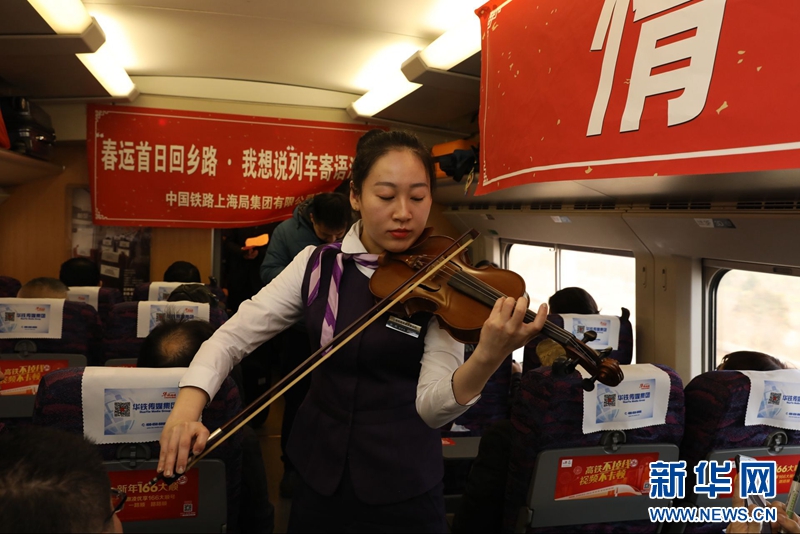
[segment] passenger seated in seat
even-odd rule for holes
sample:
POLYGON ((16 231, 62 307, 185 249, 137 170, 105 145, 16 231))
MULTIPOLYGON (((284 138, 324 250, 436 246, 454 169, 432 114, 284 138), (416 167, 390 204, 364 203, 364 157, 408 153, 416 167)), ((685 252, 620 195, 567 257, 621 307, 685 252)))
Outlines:
MULTIPOLYGON (((165 368, 170 367, 188 367, 202 344, 213 335, 215 328, 209 322, 198 320, 183 321, 167 320, 155 327, 141 345, 137 367, 165 368)), ((243 435, 242 492, 240 504, 239 527, 242 532, 272 533, 274 527, 274 506, 269 502, 267 480, 259 441, 253 429, 247 425, 240 430, 243 435)), ((236 384, 241 389, 241 377, 236 384)))
POLYGON ((26 426, 0 433, 0 502, 0 531, 14 533, 47 532, 94 533, 122 533, 122 526, 116 514, 125 502, 125 494, 112 488, 97 448, 82 436, 46 427, 26 426))
POLYGON ((200 273, 198 268, 190 262, 182 261, 176 261, 168 267, 166 271, 164 272, 163 281, 168 282, 195 283, 202 283, 200 273))
POLYGON ((781 370, 791 368, 779 359, 761 352, 749 351, 737 351, 724 356, 721 363, 717 366, 717 370, 765 371, 781 370))
POLYGON ((45 277, 40 277, 31 280, 22 286, 17 294, 17 298, 46 298, 67 299, 68 287, 58 279, 45 277))
POLYGON ((568 287, 560 290, 553 294, 549 299, 550 313, 555 314, 599 314, 598 306, 592 296, 584 289, 577 287, 568 287))
POLYGON ((60 266, 59 278, 67 287, 90 287, 101 286, 100 273, 99 268, 96 263, 87 258, 81 257, 78 257, 67 260, 60 266))

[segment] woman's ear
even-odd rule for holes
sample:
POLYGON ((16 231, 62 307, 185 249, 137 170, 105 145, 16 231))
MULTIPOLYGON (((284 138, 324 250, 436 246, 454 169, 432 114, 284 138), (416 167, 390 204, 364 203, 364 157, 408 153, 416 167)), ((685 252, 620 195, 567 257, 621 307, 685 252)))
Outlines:
POLYGON ((351 181, 350 188, 350 204, 353 211, 360 212, 360 196, 356 194, 351 181))

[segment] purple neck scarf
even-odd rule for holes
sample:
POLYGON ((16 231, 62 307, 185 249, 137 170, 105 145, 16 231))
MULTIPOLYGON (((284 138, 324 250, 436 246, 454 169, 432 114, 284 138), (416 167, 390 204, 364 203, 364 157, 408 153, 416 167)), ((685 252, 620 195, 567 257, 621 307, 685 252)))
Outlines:
POLYGON ((343 260, 353 260, 358 264, 374 270, 378 265, 378 255, 365 253, 350 254, 341 252, 342 243, 338 242, 323 246, 313 265, 309 281, 309 292, 307 305, 311 305, 318 295, 321 282, 320 278, 321 272, 321 260, 324 253, 329 250, 335 250, 339 251, 336 256, 331 278, 326 309, 321 332, 320 344, 324 347, 332 338, 335 330, 339 299, 339 287, 343 271, 343 260))

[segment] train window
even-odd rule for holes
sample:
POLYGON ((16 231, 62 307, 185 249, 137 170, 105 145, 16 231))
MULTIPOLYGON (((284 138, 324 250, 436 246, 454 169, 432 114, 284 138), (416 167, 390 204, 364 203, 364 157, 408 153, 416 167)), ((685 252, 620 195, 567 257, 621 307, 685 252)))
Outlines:
MULTIPOLYGON (((630 253, 620 252, 602 252, 579 250, 557 246, 545 246, 514 243, 507 248, 507 267, 523 276, 533 306, 547 301, 552 294, 559 289, 567 287, 582 287, 594 297, 601 313, 611 315, 620 315, 622 306, 631 311, 630 319, 635 330, 635 259, 630 253)), ((522 357, 515 353, 515 359, 522 357)), ((633 362, 635 364, 635 349, 633 362)))
MULTIPOLYGON (((774 273, 780 268, 767 268, 770 272, 759 272, 750 270, 734 269, 723 271, 716 277, 715 306, 716 318, 714 335, 716 360, 714 367, 721 361, 723 356, 731 352, 746 350, 764 352, 800 367, 800 307, 796 297, 800 292, 800 277, 774 273)), ((798 270, 785 269, 788 274, 798 270)))

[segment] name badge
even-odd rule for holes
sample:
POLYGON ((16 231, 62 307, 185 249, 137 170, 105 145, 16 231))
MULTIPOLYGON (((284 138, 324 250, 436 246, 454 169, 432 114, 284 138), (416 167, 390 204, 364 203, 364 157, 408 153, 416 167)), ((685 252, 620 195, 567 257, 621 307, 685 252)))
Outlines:
POLYGON ((413 323, 406 321, 394 316, 390 316, 387 322, 386 327, 391 329, 413 337, 418 338, 421 332, 422 327, 413 323))

